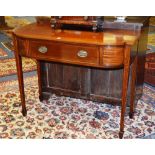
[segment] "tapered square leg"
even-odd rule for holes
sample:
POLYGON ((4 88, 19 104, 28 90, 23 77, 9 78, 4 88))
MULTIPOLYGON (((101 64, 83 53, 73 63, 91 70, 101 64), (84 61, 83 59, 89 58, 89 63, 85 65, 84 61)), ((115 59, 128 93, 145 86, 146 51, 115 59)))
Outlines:
POLYGON ((123 76, 122 94, 122 97, 121 110, 120 126, 119 138, 123 138, 124 128, 124 120, 126 108, 127 95, 128 85, 129 76, 130 62, 130 48, 129 46, 125 46, 124 55, 124 61, 125 59, 124 63, 123 76))
POLYGON ((122 139, 124 134, 124 131, 120 131, 119 134, 119 138, 122 139))
POLYGON ((43 97, 41 93, 39 96, 40 103, 41 102, 43 101, 43 97))
POLYGON ((130 92, 130 107, 129 118, 133 119, 134 114, 134 110, 135 104, 134 106, 135 102, 135 89, 136 77, 137 63, 137 56, 135 56, 135 58, 131 67, 131 77, 132 81, 131 79, 130 92))
POLYGON ((134 112, 129 112, 129 118, 132 119, 133 119, 134 115, 134 112))
POLYGON ((22 108, 22 112, 23 116, 26 116, 27 113, 25 101, 24 84, 23 76, 22 65, 22 58, 19 54, 17 46, 17 42, 15 38, 14 39, 15 54, 16 62, 17 72, 19 87, 21 102, 22 108))
POLYGON ((42 88, 42 83, 41 85, 42 82, 42 78, 41 80, 42 75, 40 74, 42 74, 41 67, 40 63, 41 63, 38 59, 37 62, 37 66, 38 80, 39 94, 39 99, 41 103, 43 101, 42 88))
POLYGON ((26 108, 22 108, 22 113, 24 117, 27 116, 27 112, 26 108))

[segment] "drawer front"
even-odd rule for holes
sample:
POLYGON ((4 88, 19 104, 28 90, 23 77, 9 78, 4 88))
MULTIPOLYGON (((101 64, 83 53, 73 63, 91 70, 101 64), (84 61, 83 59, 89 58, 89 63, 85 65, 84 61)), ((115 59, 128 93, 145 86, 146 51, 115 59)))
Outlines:
POLYGON ((82 45, 72 44, 54 42, 42 41, 32 41, 34 40, 29 41, 20 39, 18 39, 18 52, 19 50, 21 56, 24 56, 33 58, 41 60, 60 62, 66 63, 77 64, 87 66, 94 66, 104 68, 115 68, 119 67, 123 65, 124 57, 124 46, 102 46, 104 47, 82 45))
POLYGON ((101 56, 100 56, 101 58, 100 65, 108 68, 109 67, 118 67, 123 65, 124 55, 124 50, 123 46, 104 46, 104 47, 101 52, 101 56))
POLYGON ((40 41, 42 42, 35 41, 31 41, 29 44, 29 46, 28 55, 32 57, 37 59, 53 61, 60 62, 76 64, 92 65, 95 66, 99 65, 99 48, 96 46, 84 46, 72 44, 58 43, 57 42, 53 43, 49 43, 46 41, 40 41))

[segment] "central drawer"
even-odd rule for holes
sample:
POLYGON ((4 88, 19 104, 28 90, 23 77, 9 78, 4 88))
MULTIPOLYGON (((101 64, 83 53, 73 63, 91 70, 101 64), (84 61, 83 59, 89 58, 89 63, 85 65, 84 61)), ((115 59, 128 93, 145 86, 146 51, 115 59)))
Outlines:
POLYGON ((29 44, 29 49, 27 54, 32 57, 41 60, 46 60, 60 62, 76 64, 90 65, 97 66, 99 65, 99 48, 96 46, 79 45, 75 44, 60 43, 56 42, 40 41, 30 41, 29 44))

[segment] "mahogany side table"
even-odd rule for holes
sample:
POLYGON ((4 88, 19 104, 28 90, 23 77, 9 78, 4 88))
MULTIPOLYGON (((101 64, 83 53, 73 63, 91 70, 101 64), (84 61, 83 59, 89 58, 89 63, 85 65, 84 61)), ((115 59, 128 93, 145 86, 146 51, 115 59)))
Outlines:
MULTIPOLYGON (((134 108, 135 95, 136 73, 137 73, 136 68, 137 64, 138 52, 137 48, 132 49, 138 44, 138 40, 140 36, 140 30, 134 31, 130 30, 106 29, 102 32, 94 32, 67 30, 55 30, 51 28, 48 24, 44 25, 40 25, 35 23, 17 29, 13 31, 15 53, 20 94, 22 106, 22 110, 23 116, 26 116, 27 112, 26 108, 24 88, 23 77, 22 65, 22 61, 21 56, 26 57, 33 58, 37 60, 38 72, 38 79, 40 100, 44 99, 43 98, 43 93, 42 80, 44 76, 41 69, 41 63, 42 61, 50 63, 54 63, 67 64, 75 66, 97 68, 106 72, 108 69, 112 69, 116 70, 123 69, 122 80, 121 112, 120 124, 120 128, 119 137, 122 138, 124 131, 124 117, 126 108, 127 94, 129 88, 130 104, 130 118, 133 118, 134 108), (130 75, 130 82, 130 86, 128 83, 130 75)), ((112 84, 115 85, 116 83, 112 84)))

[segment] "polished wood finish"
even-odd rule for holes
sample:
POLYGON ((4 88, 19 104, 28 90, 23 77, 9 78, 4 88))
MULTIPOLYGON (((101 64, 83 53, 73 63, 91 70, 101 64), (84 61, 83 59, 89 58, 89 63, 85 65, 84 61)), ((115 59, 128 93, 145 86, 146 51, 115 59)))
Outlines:
MULTIPOLYGON (((127 101, 129 98, 131 107, 130 113, 134 111, 135 82, 136 74, 136 64, 138 60, 138 47, 140 43, 141 30, 131 30, 105 29, 104 32, 90 32, 82 31, 60 30, 55 30, 50 27, 50 25, 30 24, 14 31, 14 42, 16 57, 17 67, 21 97, 23 111, 26 110, 25 105, 24 87, 23 82, 21 62, 21 56, 24 56, 37 59, 38 77, 40 100, 44 99, 50 95, 50 92, 62 95, 82 98, 114 103, 121 102, 121 116, 119 137, 122 138, 124 130, 124 118, 127 101)), ((141 66, 137 65, 137 69, 141 66)), ((141 84, 140 80, 138 84, 141 84)))
POLYGON ((14 30, 14 32, 18 37, 26 39, 26 38, 31 39, 39 40, 52 41, 67 43, 72 43, 82 45, 102 45, 100 46, 107 45, 124 45, 124 43, 125 43, 129 45, 133 45, 139 37, 140 35, 140 31, 123 30, 113 29, 105 29, 104 32, 96 32, 79 31, 67 30, 63 30, 59 29, 55 30, 50 27, 50 25, 49 25, 29 24, 29 25, 22 27, 19 30, 18 28, 14 30))
POLYGON ((123 78, 122 93, 122 100, 121 107, 122 105, 121 109, 121 113, 120 124, 120 128, 119 137, 121 138, 123 137, 124 129, 124 119, 126 107, 127 94, 128 84, 129 75, 130 65, 130 50, 131 50, 129 46, 125 46, 124 55, 124 63, 123 78))
POLYGON ((41 61, 37 60, 37 66, 38 80, 39 93, 39 97, 40 101, 43 101, 42 88, 42 83, 41 85, 42 77, 41 65, 41 61))
MULTIPOLYGON (((25 55, 32 58, 38 59, 51 61, 58 62, 70 63, 75 64, 93 66, 98 66, 99 64, 99 51, 97 47, 95 46, 85 46, 69 44, 53 42, 49 43, 48 41, 42 41, 42 45, 46 47, 48 49, 46 53, 42 53, 38 51, 39 47, 41 47, 40 42, 41 41, 31 41, 29 44, 27 52, 26 49, 22 49, 22 51, 21 55, 25 55), (86 57, 82 57, 78 56, 78 52, 82 51, 80 50, 83 50, 87 52, 87 56, 86 57)), ((23 43, 24 45, 24 42, 23 43)))
POLYGON ((136 84, 136 79, 137 65, 137 54, 134 59, 133 63, 131 67, 132 67, 131 74, 132 79, 131 77, 132 80, 131 83, 130 87, 131 85, 130 91, 131 89, 130 94, 131 95, 130 102, 130 108, 129 117, 132 118, 133 118, 134 112, 134 108, 135 102, 134 104, 135 100, 135 90, 136 86, 135 88, 136 84))
POLYGON ((23 116, 26 116, 27 114, 26 106, 25 104, 25 100, 24 85, 23 77, 22 64, 22 59, 20 55, 19 56, 19 52, 17 46, 17 41, 15 37, 14 38, 14 43, 15 55, 16 61, 17 73, 19 84, 19 88, 21 100, 22 108, 22 112, 23 116))
POLYGON ((124 55, 124 50, 123 46, 118 46, 120 47, 116 46, 105 46, 101 52, 101 58, 100 62, 101 60, 101 65, 109 67, 118 67, 123 65, 124 55))

